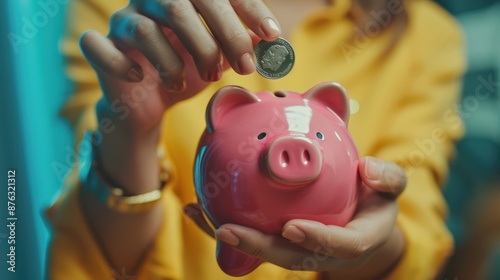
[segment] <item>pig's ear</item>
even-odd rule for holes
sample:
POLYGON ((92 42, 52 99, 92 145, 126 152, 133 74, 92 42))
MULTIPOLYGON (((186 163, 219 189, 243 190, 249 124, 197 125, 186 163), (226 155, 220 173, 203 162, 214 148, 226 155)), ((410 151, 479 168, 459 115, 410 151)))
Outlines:
POLYGON ((256 102, 260 102, 260 99, 254 94, 248 90, 241 87, 235 86, 227 86, 218 90, 212 98, 209 103, 206 113, 206 119, 208 132, 213 132, 217 128, 225 114, 230 110, 238 106, 239 106, 256 102))
POLYGON ((349 99, 345 90, 342 86, 337 83, 327 82, 315 86, 307 91, 304 95, 304 99, 318 102, 324 105, 329 109, 336 113, 345 123, 347 125, 349 120, 350 112, 349 103, 349 99))

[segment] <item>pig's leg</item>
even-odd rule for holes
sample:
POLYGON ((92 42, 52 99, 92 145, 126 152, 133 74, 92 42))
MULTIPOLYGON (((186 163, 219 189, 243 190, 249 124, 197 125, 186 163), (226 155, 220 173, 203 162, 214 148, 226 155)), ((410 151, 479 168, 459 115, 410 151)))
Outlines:
POLYGON ((252 256, 247 255, 235 249, 229 245, 221 241, 217 241, 217 260, 219 265, 224 272, 232 276, 242 276, 247 274, 251 272, 259 266, 262 262, 261 260, 256 258, 252 256))

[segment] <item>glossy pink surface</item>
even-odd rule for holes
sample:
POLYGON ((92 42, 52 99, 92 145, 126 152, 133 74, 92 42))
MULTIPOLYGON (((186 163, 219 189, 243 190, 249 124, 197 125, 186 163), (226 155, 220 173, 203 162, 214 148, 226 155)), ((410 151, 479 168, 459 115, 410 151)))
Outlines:
MULTIPOLYGON (((271 234, 281 234, 283 224, 292 219, 307 219, 329 224, 342 226, 349 222, 355 210, 360 183, 357 172, 359 159, 357 150, 347 129, 347 123, 349 115, 348 99, 343 88, 336 83, 323 83, 302 94, 287 91, 252 93, 245 89, 233 86, 220 89, 211 100, 207 109, 207 128, 200 140, 194 170, 197 197, 205 212, 215 227, 228 223, 240 224, 271 234)), ((217 243, 217 260, 222 270, 233 276, 241 276, 253 271, 263 261, 243 253, 222 242, 217 243)))

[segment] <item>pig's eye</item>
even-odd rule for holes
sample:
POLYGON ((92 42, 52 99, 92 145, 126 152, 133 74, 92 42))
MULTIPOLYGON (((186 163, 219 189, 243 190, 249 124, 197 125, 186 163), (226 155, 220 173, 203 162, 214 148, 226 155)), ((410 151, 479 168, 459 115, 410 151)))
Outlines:
POLYGON ((323 140, 324 139, 324 135, 320 132, 317 132, 316 135, 318 139, 323 140))
POLYGON ((265 132, 261 132, 257 137, 258 140, 260 140, 264 139, 267 135, 265 132))

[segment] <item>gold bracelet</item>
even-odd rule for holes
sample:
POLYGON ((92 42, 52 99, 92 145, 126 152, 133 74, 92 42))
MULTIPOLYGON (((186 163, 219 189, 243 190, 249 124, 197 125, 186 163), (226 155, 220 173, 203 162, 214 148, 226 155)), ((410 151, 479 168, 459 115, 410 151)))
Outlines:
POLYGON ((97 151, 95 134, 89 131, 85 133, 81 145, 81 151, 84 146, 91 147, 91 151, 86 153, 80 152, 79 157, 80 179, 84 187, 96 196, 98 200, 109 208, 116 211, 124 213, 142 213, 150 211, 161 199, 161 188, 165 183, 160 181, 159 188, 149 192, 139 195, 127 196, 122 188, 116 187, 110 181, 102 171, 99 165, 99 157, 97 151))

